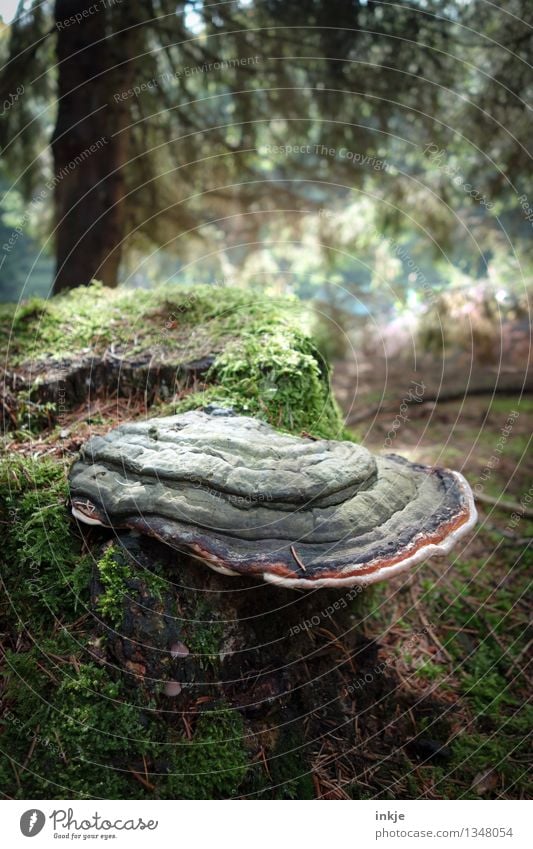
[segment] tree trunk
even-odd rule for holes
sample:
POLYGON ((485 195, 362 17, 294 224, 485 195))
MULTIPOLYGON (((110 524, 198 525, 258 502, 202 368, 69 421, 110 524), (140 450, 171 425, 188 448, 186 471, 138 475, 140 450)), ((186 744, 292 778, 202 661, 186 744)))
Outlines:
POLYGON ((55 0, 55 17, 57 30, 58 94, 58 114, 53 140, 57 269, 53 293, 82 284, 87 285, 94 277, 110 287, 116 286, 125 230, 125 171, 128 159, 129 137, 129 102, 120 95, 133 84, 134 63, 139 39, 139 17, 141 4, 101 0, 98 5, 91 0, 55 0))

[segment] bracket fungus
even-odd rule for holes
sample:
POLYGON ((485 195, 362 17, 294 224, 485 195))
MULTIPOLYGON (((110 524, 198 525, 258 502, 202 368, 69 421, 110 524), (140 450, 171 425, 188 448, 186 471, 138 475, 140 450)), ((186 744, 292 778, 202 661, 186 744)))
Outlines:
POLYGON ((289 587, 308 588, 361 585, 387 578, 434 555, 446 555, 457 541, 474 526, 477 516, 470 487, 460 472, 414 464, 397 455, 375 456, 362 446, 346 441, 315 440, 282 434, 261 421, 214 407, 174 416, 123 424, 104 435, 90 438, 70 472, 70 487, 73 515, 82 522, 118 528, 129 528, 156 538, 199 559, 222 574, 254 576, 289 587))

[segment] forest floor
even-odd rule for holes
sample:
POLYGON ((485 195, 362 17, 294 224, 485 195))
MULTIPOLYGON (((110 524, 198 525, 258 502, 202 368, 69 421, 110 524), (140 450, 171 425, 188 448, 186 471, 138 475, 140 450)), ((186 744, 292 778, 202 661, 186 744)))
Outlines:
MULTIPOLYGON (((420 763, 405 771, 398 759, 398 748, 389 751, 377 734, 369 733, 366 745, 360 740, 364 765, 357 776, 339 773, 337 795, 349 780, 368 786, 369 796, 385 793, 392 788, 398 797, 447 798, 520 798, 528 794, 526 783, 531 752, 528 664, 531 659, 532 634, 527 593, 531 585, 533 526, 533 463, 530 449, 533 409, 532 395, 484 394, 459 400, 423 403, 416 398, 432 397, 437 390, 453 393, 458 383, 442 381, 442 364, 428 361, 415 372, 399 360, 378 365, 374 362, 337 363, 332 384, 348 418, 359 418, 358 411, 369 411, 352 428, 353 435, 372 451, 398 453, 416 462, 447 466, 462 471, 479 498, 479 521, 476 531, 447 558, 436 558, 375 588, 374 604, 362 624, 366 636, 378 643, 380 663, 361 686, 375 686, 371 676, 382 673, 397 680, 398 709, 391 723, 420 763), (413 389, 407 411, 401 404, 413 389)), ((478 366, 475 372, 489 384, 494 368, 478 366)), ((359 717, 359 735, 364 727, 364 717, 359 717)))

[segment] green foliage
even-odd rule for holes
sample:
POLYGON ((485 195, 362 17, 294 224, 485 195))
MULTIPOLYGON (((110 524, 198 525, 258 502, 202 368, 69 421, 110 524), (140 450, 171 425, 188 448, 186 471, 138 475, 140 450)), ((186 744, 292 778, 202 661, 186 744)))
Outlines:
MULTIPOLYGON (((198 13, 192 0, 178 5, 159 0, 149 27, 145 4, 113 4, 100 12, 111 35, 132 25, 136 32, 135 97, 132 93, 119 103, 128 116, 128 143, 134 154, 124 168, 132 270, 136 265, 135 250, 145 249, 147 240, 170 247, 186 268, 191 255, 203 261, 191 264, 196 275, 219 275, 233 254, 240 267, 253 252, 271 270, 271 257, 280 242, 304 243, 302 254, 309 250, 307 221, 302 227, 302 212, 317 206, 327 209, 337 195, 346 206, 345 186, 375 197, 383 225, 391 231, 413 226, 417 210, 424 204, 427 244, 461 246, 461 262, 479 262, 478 228, 483 227, 490 252, 495 243, 492 217, 476 198, 486 195, 504 217, 506 231, 528 237, 514 189, 532 194, 527 155, 527 28, 532 21, 528 0, 513 0, 512 13, 479 0, 426 0, 422 10, 419 3, 340 3, 335 6, 335 33, 330 29, 331 9, 325 1, 294 4, 278 1, 233 3, 198 13), (278 209, 272 229, 237 215, 259 209, 278 209), (216 241, 234 241, 237 226, 248 238, 238 239, 238 250, 220 251, 216 241), (213 37, 220 42, 217 49, 218 69, 211 68, 213 37), (179 135, 179 155, 160 138, 175 139, 179 135), (139 115, 158 114, 158 122, 139 121, 139 115), (295 38, 280 35, 280 29, 288 26, 295 38), (473 242, 464 238, 466 219, 473 242), (241 66, 234 57, 254 59, 241 66), (468 135, 449 128, 470 127, 468 135), (278 62, 264 61, 270 55, 280 56, 278 62), (301 49, 294 58, 294 38, 301 49), (256 246, 264 238, 269 250, 256 246), (354 133, 354 114, 361 116, 354 133), (206 61, 208 74, 198 71, 206 61), (364 72, 369 62, 374 73, 364 72), (208 252, 202 239, 211 241, 208 252)), ((4 43, 4 94, 13 89, 14 79, 26 83, 27 91, 5 115, 0 141, 9 168, 22 184, 26 199, 50 177, 49 164, 42 152, 50 138, 49 110, 56 97, 54 68, 56 40, 44 37, 52 29, 51 4, 33 3, 15 20, 4 43), (31 63, 19 61, 34 44, 41 44, 31 63)), ((97 101, 113 104, 113 88, 120 80, 110 74, 91 82, 97 101)), ((175 273, 179 261, 154 250, 162 275, 175 273)), ((344 244, 317 239, 325 263, 344 244)), ((293 280, 292 257, 289 253, 276 278, 293 280)), ((39 215, 52 219, 48 194, 39 215)), ((149 278, 154 269, 142 257, 141 274, 149 278)), ((84 35, 65 29, 61 35, 66 40, 84 35)), ((336 256, 339 275, 344 273, 342 257, 336 256)), ((357 262, 347 256, 352 273, 357 262)))
POLYGON ((0 166, 0 245, 2 252, 2 261, 0 277, 0 301, 15 301, 31 292, 45 297, 49 292, 53 276, 54 261, 48 250, 43 249, 39 235, 32 225, 39 216, 40 210, 36 210, 36 216, 28 216, 24 200, 12 181, 6 178, 5 161, 0 166))

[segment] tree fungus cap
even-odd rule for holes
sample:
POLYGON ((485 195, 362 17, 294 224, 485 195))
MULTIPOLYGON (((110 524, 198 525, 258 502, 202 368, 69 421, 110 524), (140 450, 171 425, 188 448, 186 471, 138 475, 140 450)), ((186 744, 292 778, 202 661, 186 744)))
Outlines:
POLYGON ((364 584, 386 578, 432 556, 447 554, 458 540, 474 526, 477 516, 470 487, 460 472, 414 464, 396 455, 374 456, 364 447, 345 441, 315 440, 284 435, 261 421, 218 409, 208 410, 120 425, 103 437, 95 436, 84 446, 70 473, 72 512, 82 522, 137 530, 197 557, 222 574, 255 576, 290 587, 310 588, 364 584))

